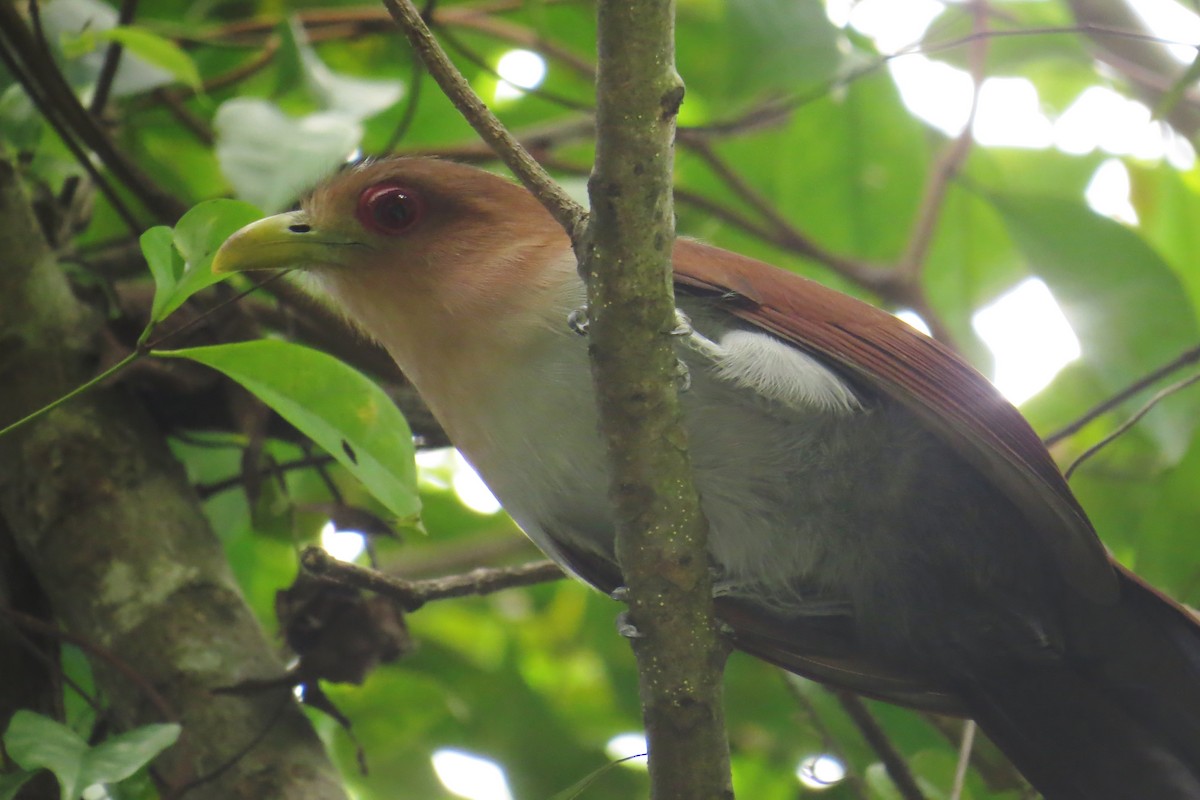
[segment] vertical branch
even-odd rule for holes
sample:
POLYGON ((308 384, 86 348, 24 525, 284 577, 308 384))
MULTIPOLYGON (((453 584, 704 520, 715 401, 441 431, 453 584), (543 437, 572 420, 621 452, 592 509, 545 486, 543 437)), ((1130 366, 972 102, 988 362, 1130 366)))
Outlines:
MULTIPOLYGON (((123 47, 120 42, 114 40, 109 45, 106 51, 90 106, 90 112, 94 115, 102 115, 107 104, 112 89, 123 52, 123 47)), ((138 0, 123 0, 117 19, 117 26, 131 25, 135 17, 138 0)))
POLYGON ((721 673, 726 651, 714 624, 706 541, 707 531, 692 482, 680 406, 675 387, 677 363, 670 332, 676 327, 671 262, 674 232, 672 161, 676 114, 684 91, 674 67, 674 5, 672 0, 601 0, 598 11, 597 156, 589 187, 591 215, 584 241, 577 251, 587 283, 593 374, 611 469, 610 493, 618 524, 616 550, 628 590, 629 618, 638 632, 632 642, 638 662, 641 699, 648 737, 653 798, 732 798, 721 696, 721 673))
POLYGON ((612 494, 618 526, 617 552, 629 590, 630 615, 639 635, 634 639, 649 746, 654 797, 700 800, 732 797, 721 695, 721 671, 728 648, 719 640, 713 618, 704 522, 691 481, 684 429, 675 390, 676 362, 669 335, 676 328, 670 264, 674 231, 671 174, 675 118, 684 90, 674 68, 672 0, 639 0, 624 6, 605 0, 600 5, 597 164, 590 186, 593 214, 585 229, 583 213, 543 173, 472 91, 437 44, 411 0, 383 0, 435 80, 472 126, 570 233, 588 284, 595 380, 612 469, 612 494))

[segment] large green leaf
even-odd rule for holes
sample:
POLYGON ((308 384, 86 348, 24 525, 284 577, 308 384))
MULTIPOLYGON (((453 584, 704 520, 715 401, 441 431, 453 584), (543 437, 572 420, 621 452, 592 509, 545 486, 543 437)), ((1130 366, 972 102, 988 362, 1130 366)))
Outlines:
POLYGON ((212 259, 223 242, 239 229, 262 217, 262 212, 254 206, 241 201, 219 198, 200 203, 183 215, 174 228, 173 243, 184 259, 185 270, 176 287, 171 303, 180 302, 200 290, 227 277, 214 275, 211 269, 212 259))
POLYGON ((154 352, 159 357, 186 358, 211 366, 238 382, 322 447, 363 482, 370 493, 402 521, 411 522, 419 512, 412 435, 405 419, 385 393, 372 380, 332 357, 307 347, 276 340, 260 340, 233 344, 154 352))
MULTIPOLYGON (((728 163, 737 164, 737 173, 781 215, 815 242, 840 255, 884 262, 903 251, 920 197, 930 150, 929 139, 923 125, 906 115, 895 87, 886 74, 880 73, 858 80, 837 96, 824 97, 799 107, 785 123, 721 143, 720 154, 728 163)), ((677 172, 684 184, 724 204, 731 204, 731 190, 681 147, 677 172)), ((718 244, 787 266, 774 250, 726 225, 705 236, 718 244)), ((829 271, 817 273, 824 279, 829 271)))
POLYGON ((95 783, 116 783, 131 776, 159 753, 172 745, 177 741, 182 729, 178 724, 154 724, 143 726, 107 739, 89 750, 85 758, 83 777, 87 785, 95 783))
POLYGON ((82 780, 84 757, 88 749, 86 741, 71 729, 48 717, 25 710, 15 712, 4 736, 4 744, 10 758, 23 769, 30 770, 45 768, 53 772, 59 782, 62 800, 75 800, 86 785, 82 780))
MULTIPOLYGON (((1162 258, 1131 229, 1090 211, 1082 202, 1038 195, 994 193, 989 196, 1005 220, 1014 239, 1027 258, 1031 272, 1046 280, 1081 342, 1082 356, 1109 392, 1115 392, 1178 355, 1197 341, 1197 321, 1182 285, 1162 258)), ((1177 461, 1187 449, 1200 409, 1200 394, 1191 391, 1163 403, 1142 421, 1143 428, 1153 435, 1167 463, 1177 461)))
POLYGON ((54 773, 59 782, 62 800, 75 800, 86 787, 99 783, 115 783, 132 775, 178 739, 181 729, 178 724, 162 724, 146 725, 108 739, 93 747, 70 728, 48 717, 26 710, 20 710, 14 714, 4 737, 5 748, 13 761, 26 770, 45 768, 54 773))
POLYGON ((1200 168, 1194 166, 1188 172, 1181 172, 1168 163, 1154 164, 1129 164, 1131 180, 1131 200, 1139 216, 1139 231, 1172 266, 1176 274, 1187 288, 1193 307, 1200 308, 1200 241, 1200 174, 1200 168))

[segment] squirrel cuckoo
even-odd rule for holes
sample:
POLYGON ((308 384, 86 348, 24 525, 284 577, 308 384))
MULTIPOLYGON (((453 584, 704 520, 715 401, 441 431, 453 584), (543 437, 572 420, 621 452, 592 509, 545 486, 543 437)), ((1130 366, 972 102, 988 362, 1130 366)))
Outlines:
MULTIPOLYGON (((767 264, 684 239, 673 249, 677 302, 694 329, 678 349, 692 379, 682 397, 696 484, 708 521, 717 610, 739 648, 809 678, 912 707, 972 716, 1049 800, 1200 799, 1200 626, 1190 614, 1112 561, 1036 433, 984 378, 952 352, 880 310, 767 264)), ((584 304, 585 293, 566 234, 523 187, 474 168, 430 159, 386 159, 349 168, 311 191, 299 210, 255 222, 230 238, 213 261, 216 272, 293 268, 352 324, 387 348, 456 444, 525 532, 551 557, 605 592, 620 585, 585 337, 568 325, 568 316, 584 304)))

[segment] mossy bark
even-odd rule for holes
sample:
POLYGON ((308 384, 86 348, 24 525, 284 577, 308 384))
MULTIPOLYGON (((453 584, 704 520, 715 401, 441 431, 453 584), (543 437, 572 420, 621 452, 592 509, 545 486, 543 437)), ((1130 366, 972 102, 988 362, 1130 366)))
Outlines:
MULTIPOLYGON (((215 695, 212 690, 248 679, 279 675, 283 668, 236 587, 223 552, 181 468, 145 411, 118 386, 99 387, 0 439, 0 521, 8 530, 65 630, 90 644, 90 658, 98 685, 118 727, 125 729, 152 722, 181 722, 184 737, 155 764, 168 793, 196 781, 188 800, 344 798, 339 779, 314 732, 286 689, 251 696, 215 695)), ((0 382, 0 428, 86 381, 97 368, 94 346, 102 320, 77 300, 43 239, 13 166, 0 152, 0 382)))
POLYGON ((633 641, 649 749, 652 794, 655 800, 727 800, 732 794, 722 698, 722 670, 727 650, 714 621, 706 526, 692 482, 686 435, 676 389, 677 361, 672 341, 676 323, 672 284, 674 225, 672 179, 675 120, 685 90, 674 66, 674 5, 672 0, 600 1, 598 8, 597 156, 589 187, 591 214, 583 243, 576 248, 588 286, 588 314, 593 373, 612 473, 610 493, 618 523, 616 551, 628 589, 629 618, 640 634, 633 641))

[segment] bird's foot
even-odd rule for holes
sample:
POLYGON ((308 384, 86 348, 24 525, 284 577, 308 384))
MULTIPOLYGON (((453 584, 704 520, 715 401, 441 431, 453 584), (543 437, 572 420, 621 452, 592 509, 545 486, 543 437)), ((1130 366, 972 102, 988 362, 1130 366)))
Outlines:
POLYGON ((674 375, 676 383, 677 391, 681 393, 689 391, 691 387, 691 375, 690 370, 686 363, 681 359, 676 359, 676 363, 674 371, 674 375))
POLYGON ((645 636, 630 619, 628 611, 622 611, 617 617, 616 623, 618 634, 625 638, 632 639, 642 638, 645 636))
POLYGON ((670 332, 671 335, 681 337, 690 336, 695 333, 689 316, 680 309, 676 308, 674 312, 675 326, 670 332))
POLYGON ((670 331, 671 335, 679 337, 682 343, 690 349, 713 361, 720 361, 726 357, 726 351, 719 345, 696 331, 686 313, 677 308, 675 312, 675 327, 670 331))
POLYGON ((589 325, 588 309, 586 305, 583 305, 568 314, 567 323, 571 331, 580 336, 587 336, 589 325))

